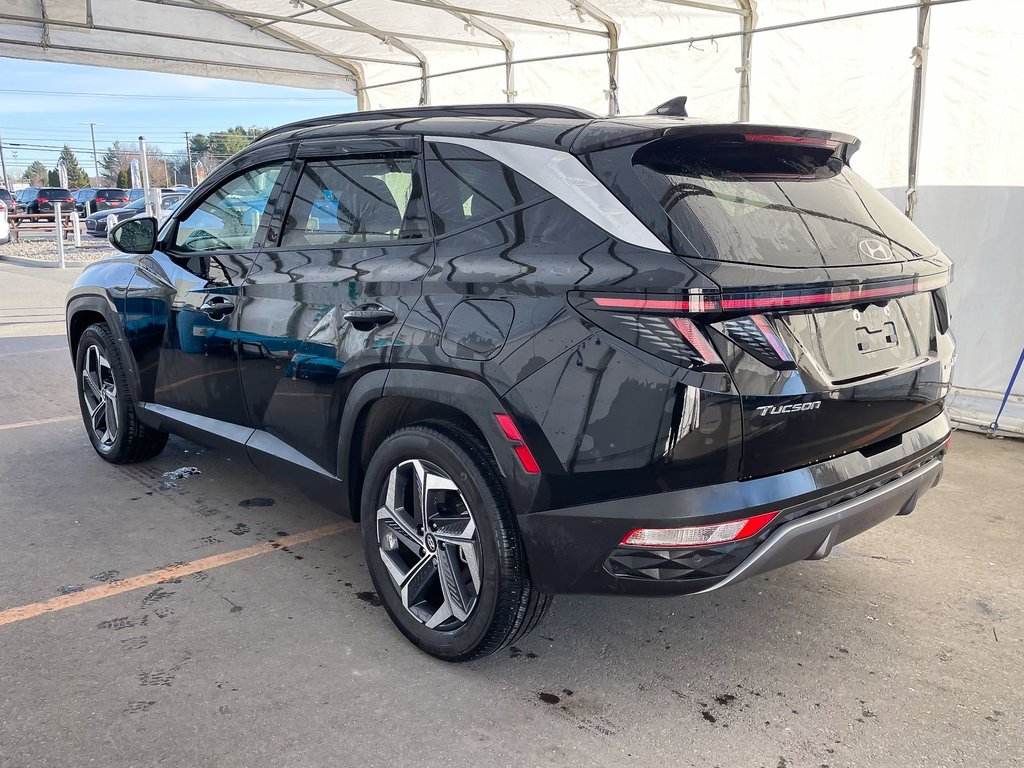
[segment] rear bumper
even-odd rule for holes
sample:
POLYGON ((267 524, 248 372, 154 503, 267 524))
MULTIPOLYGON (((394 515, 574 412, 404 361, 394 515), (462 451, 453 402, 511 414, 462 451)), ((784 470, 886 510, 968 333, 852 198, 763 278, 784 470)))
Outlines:
POLYGON ((793 562, 825 557, 840 543, 896 515, 912 511, 921 495, 940 481, 949 423, 944 415, 903 435, 901 445, 873 456, 854 453, 804 468, 763 478, 522 515, 519 519, 534 582, 540 590, 557 593, 612 593, 650 595, 688 594, 712 591, 793 562), (768 511, 779 511, 773 525, 756 536, 739 542, 702 548, 656 549, 625 548, 618 545, 629 531, 639 527, 668 528, 724 522, 768 511))
POLYGON ((840 504, 784 524, 778 528, 746 559, 719 582, 701 591, 712 591, 783 566, 806 559, 821 559, 828 556, 835 545, 861 533, 897 514, 910 514, 922 493, 938 484, 943 471, 942 460, 937 457, 923 466, 877 489, 840 504))

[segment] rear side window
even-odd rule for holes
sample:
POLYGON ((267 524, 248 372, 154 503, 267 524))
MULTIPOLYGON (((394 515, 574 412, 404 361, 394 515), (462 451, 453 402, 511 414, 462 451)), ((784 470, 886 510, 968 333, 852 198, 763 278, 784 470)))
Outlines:
POLYGON ((426 166, 428 193, 434 230, 437 235, 448 234, 483 222, 516 207, 550 197, 542 188, 496 160, 472 149, 449 143, 432 143, 427 145, 426 166))
POLYGON ((419 195, 414 193, 415 158, 389 156, 319 160, 306 163, 285 222, 281 246, 329 246, 393 241, 403 237, 423 236, 426 228, 419 210, 419 195))
POLYGON ((786 266, 841 266, 933 255, 936 249, 920 231, 828 147, 738 141, 734 138, 663 139, 644 146, 634 154, 634 171, 701 256, 725 261, 786 266), (879 252, 860 243, 883 241, 890 249, 879 252), (872 254, 880 253, 885 259, 876 259, 872 254))

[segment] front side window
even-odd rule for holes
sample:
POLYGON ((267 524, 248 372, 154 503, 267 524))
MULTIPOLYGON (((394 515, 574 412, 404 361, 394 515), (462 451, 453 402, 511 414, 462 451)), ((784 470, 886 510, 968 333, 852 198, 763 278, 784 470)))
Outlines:
POLYGON ((414 174, 415 160, 411 157, 368 157, 309 161, 305 166, 283 228, 281 246, 330 246, 394 241, 401 237, 422 236, 426 228, 419 211, 418 195, 414 194, 415 181, 414 174))
POLYGON ((187 252, 246 250, 254 247, 261 220, 271 192, 284 165, 280 163, 254 168, 229 180, 206 197, 200 205, 178 224, 174 244, 176 250, 187 252))
POLYGON ((463 146, 446 143, 432 143, 427 145, 426 170, 429 198, 434 229, 438 235, 448 234, 480 223, 513 208, 543 199, 549 196, 542 188, 493 158, 463 146))

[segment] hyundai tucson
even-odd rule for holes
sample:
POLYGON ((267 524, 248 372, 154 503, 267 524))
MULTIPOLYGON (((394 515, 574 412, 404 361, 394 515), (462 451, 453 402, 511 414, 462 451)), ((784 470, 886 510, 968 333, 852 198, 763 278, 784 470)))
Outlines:
POLYGON ((711 123, 666 114, 605 118, 564 107, 503 105, 414 109, 319 118, 271 130, 213 172, 163 224, 141 216, 118 225, 110 239, 124 253, 86 268, 67 297, 67 327, 85 425, 95 451, 110 463, 136 462, 156 457, 172 433, 238 452, 259 469, 297 481, 309 494, 359 522, 369 573, 391 619, 410 641, 439 658, 455 661, 491 654, 534 628, 555 593, 705 594, 799 560, 826 558, 837 544, 914 507, 940 477, 951 428, 944 409, 954 355, 946 298, 951 262, 850 166, 859 140, 839 132, 764 125, 711 123))

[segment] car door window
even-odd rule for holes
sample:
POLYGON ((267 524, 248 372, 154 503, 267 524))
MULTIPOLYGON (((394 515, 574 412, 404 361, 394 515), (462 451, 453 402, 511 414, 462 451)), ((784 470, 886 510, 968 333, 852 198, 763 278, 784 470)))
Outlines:
POLYGON ((229 180, 212 192, 184 219, 178 223, 174 243, 175 251, 188 253, 244 250, 253 249, 263 213, 268 203, 269 196, 283 167, 283 162, 251 169, 229 180))
POLYGON ((415 160, 411 157, 367 157, 308 161, 305 166, 284 224, 281 246, 331 246, 395 241, 400 238, 422 236, 426 228, 419 197, 415 192, 415 160))

